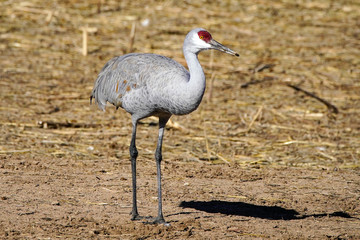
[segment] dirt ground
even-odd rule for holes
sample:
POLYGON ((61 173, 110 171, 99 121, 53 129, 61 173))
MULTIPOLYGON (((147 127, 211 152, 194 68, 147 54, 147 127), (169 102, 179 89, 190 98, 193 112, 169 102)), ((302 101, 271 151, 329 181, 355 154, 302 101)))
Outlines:
MULTIPOLYGON (((360 5, 354 1, 315 0, 311 1, 184 1, 104 1, 98 0, 76 1, 5 0, 0 3, 0 239, 360 239, 360 22, 360 5), (89 97, 98 72, 109 58, 129 52, 151 52, 171 57, 185 65, 181 49, 185 34, 194 27, 205 27, 220 42, 239 52, 240 58, 212 51, 200 53, 199 58, 207 77, 207 87, 203 101, 196 111, 186 116, 173 116, 165 133, 163 153, 163 212, 171 226, 155 225, 131 221, 131 173, 128 148, 130 140, 131 124, 130 115, 109 105, 105 113, 89 103, 89 97), (82 55, 83 27, 89 27, 87 55, 82 55), (134 39, 129 35, 135 25, 134 39)), ((157 212, 156 172, 154 154, 157 137, 156 119, 148 118, 138 126, 138 207, 141 215, 155 216, 157 212)))

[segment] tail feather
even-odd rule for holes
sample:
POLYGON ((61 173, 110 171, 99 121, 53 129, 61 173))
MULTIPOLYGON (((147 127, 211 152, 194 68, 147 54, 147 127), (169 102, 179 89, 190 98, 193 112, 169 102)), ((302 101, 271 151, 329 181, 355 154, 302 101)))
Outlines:
POLYGON ((102 99, 102 96, 99 96, 98 92, 96 88, 94 88, 90 97, 90 105, 92 104, 92 100, 94 97, 95 101, 95 102, 101 110, 105 111, 106 105, 106 101, 108 100, 102 99))
MULTIPOLYGON (((108 102, 116 106, 120 106, 119 101, 119 96, 124 94, 131 80, 131 76, 128 75, 124 69, 124 66, 122 66, 123 60, 128 57, 132 56, 132 54, 128 54, 121 57, 116 57, 107 62, 99 74, 94 84, 94 88, 90 97, 90 103, 92 102, 92 98, 95 98, 95 102, 101 110, 105 111, 106 103, 108 102)), ((129 62, 124 65, 128 66, 129 62)))

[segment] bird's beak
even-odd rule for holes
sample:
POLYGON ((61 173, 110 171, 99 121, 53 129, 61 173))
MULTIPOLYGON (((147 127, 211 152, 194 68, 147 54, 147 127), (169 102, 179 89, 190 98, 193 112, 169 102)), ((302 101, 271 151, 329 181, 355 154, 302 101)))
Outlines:
POLYGON ((229 54, 232 55, 239 57, 239 54, 229 48, 225 46, 213 39, 212 38, 209 42, 209 43, 212 47, 212 48, 229 54))

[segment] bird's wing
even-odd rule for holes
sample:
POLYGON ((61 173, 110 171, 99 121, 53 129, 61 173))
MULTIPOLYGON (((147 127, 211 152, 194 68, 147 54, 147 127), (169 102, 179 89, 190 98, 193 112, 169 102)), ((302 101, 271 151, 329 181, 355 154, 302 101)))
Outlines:
POLYGON ((128 54, 123 56, 113 58, 107 62, 100 72, 94 84, 94 87, 90 99, 94 98, 99 107, 103 110, 105 110, 106 102, 110 102, 116 106, 118 103, 117 99, 122 97, 126 93, 126 89, 130 88, 132 84, 136 84, 137 81, 135 76, 130 72, 136 72, 137 64, 129 65, 129 59, 133 58, 134 54, 128 54))
POLYGON ((99 107, 104 111, 107 101, 118 107, 121 106, 123 96, 124 96, 133 89, 138 89, 149 86, 154 87, 158 87, 162 85, 166 85, 166 82, 172 80, 173 76, 182 76, 178 79, 184 79, 188 77, 188 72, 182 65, 171 59, 166 57, 154 54, 139 54, 133 53, 117 57, 116 57, 107 62, 99 74, 95 82, 93 90, 90 99, 94 98, 99 107))

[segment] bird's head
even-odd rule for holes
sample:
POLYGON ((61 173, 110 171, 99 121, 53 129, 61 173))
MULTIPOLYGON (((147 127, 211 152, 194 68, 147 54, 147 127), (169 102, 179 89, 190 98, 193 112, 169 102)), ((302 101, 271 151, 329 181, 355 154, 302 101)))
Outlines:
POLYGON ((196 54, 201 51, 210 49, 214 49, 230 54, 230 55, 239 56, 239 54, 229 48, 225 46, 213 39, 210 33, 204 29, 200 28, 196 28, 189 32, 186 37, 184 43, 184 48, 196 54))

